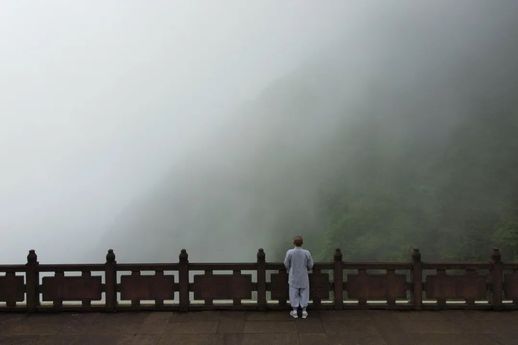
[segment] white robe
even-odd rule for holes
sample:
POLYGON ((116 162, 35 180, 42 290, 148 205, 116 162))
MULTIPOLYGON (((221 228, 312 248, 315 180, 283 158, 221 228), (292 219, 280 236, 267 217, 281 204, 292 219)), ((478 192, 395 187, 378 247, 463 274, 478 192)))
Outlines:
POLYGON ((309 282, 308 271, 312 270, 313 264, 313 260, 309 251, 304 249, 300 247, 296 247, 288 250, 285 257, 284 264, 289 275, 289 279, 288 281, 291 288, 304 289, 309 287, 309 282))

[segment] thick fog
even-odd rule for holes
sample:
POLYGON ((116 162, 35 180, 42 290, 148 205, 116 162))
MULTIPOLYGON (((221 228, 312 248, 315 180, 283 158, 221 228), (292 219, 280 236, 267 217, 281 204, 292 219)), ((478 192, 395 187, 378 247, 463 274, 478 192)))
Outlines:
MULTIPOLYGON (((2 244, 0 262, 23 262, 28 249, 36 248, 41 262, 74 261, 102 261, 108 248, 113 248, 121 261, 176 261, 181 248, 187 248, 191 261, 254 261, 257 248, 264 247, 268 257, 278 259, 294 234, 303 233, 308 247, 324 258, 329 249, 344 243, 335 232, 330 233, 331 211, 344 195, 363 195, 374 190, 398 190, 398 181, 415 178, 415 168, 445 171, 444 166, 425 166, 429 157, 447 156, 457 132, 475 116, 504 116, 516 125, 518 80, 518 3, 513 1, 258 1, 187 2, 111 1, 3 1, 0 6, 0 225, 2 244)), ((397 234, 423 249, 440 227, 431 226, 415 233, 397 234)), ((384 241, 395 233, 378 229, 379 243, 359 251, 357 256, 378 256, 384 241)), ((506 202, 516 195, 504 184, 492 200, 506 202)), ((419 180, 432 180, 447 190, 449 177, 436 178, 419 173, 419 180)), ((401 249, 387 245, 382 251, 388 255, 401 249)), ((393 215, 376 214, 390 224, 393 215)), ((415 215, 427 206, 401 214, 415 215)), ((443 212, 435 218, 446 218, 454 213, 443 212)), ((459 211, 465 221, 472 213, 459 211)), ((455 234, 456 228, 441 230, 455 234)))

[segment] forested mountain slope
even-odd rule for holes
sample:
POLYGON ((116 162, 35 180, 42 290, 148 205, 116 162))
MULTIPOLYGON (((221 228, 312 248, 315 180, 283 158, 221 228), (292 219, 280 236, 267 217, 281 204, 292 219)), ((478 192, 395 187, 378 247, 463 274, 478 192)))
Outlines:
MULTIPOLYGON (((335 247, 340 247, 347 259, 408 259, 410 247, 419 247, 427 259, 487 259, 492 246, 501 246, 507 258, 518 258, 518 77, 518 30, 513 16, 499 13, 500 30, 492 30, 489 22, 475 28, 480 31, 475 40, 468 40, 461 34, 445 37, 407 31, 391 46, 380 51, 376 46, 345 54, 340 44, 274 82, 259 95, 237 109, 213 135, 205 138, 181 159, 173 162, 170 176, 147 195, 136 201, 105 240, 131 249, 132 259, 172 259, 183 246, 200 260, 253 260, 256 248, 264 247, 271 258, 280 259, 293 234, 302 233, 318 258, 329 259, 335 247)), ((455 20, 449 24, 462 31, 476 30, 469 24, 459 24, 455 20)), ((381 44, 389 33, 380 33, 376 42, 381 44)))

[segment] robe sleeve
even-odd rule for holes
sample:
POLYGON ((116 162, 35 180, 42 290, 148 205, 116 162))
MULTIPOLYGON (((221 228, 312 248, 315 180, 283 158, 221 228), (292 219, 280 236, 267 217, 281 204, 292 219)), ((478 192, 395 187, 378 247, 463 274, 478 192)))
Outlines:
POLYGON ((287 271, 289 271, 291 266, 291 255, 290 251, 287 251, 286 256, 284 261, 284 265, 287 271))
POLYGON ((312 269, 314 264, 314 262, 312 258, 311 254, 308 250, 307 255, 307 267, 308 271, 312 269))

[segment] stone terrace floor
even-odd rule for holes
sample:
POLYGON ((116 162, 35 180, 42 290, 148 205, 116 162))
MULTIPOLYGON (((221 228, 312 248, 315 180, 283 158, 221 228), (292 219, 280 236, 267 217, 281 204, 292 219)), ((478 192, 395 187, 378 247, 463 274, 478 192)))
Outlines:
POLYGON ((86 344, 154 344, 209 345, 288 344, 292 345, 329 344, 413 345, 432 344, 465 345, 496 344, 518 344, 518 311, 508 312, 474 311, 382 311, 367 310, 363 311, 311 311, 308 319, 291 319, 287 312, 250 312, 226 311, 178 313, 164 312, 144 312, 107 314, 99 313, 19 314, 0 313, 0 344, 65 344, 69 345, 86 344))

